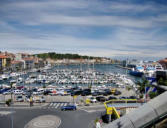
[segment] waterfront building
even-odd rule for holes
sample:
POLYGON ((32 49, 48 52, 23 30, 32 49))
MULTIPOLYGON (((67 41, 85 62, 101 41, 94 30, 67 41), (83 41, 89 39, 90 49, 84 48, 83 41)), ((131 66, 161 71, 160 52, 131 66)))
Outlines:
POLYGON ((164 67, 162 68, 167 69, 167 58, 164 59, 159 61, 159 63, 164 67))
POLYGON ((6 69, 10 67, 11 61, 9 60, 12 60, 8 57, 2 54, 0 54, 0 70, 1 72, 6 69))
POLYGON ((11 62, 11 70, 14 71, 23 70, 24 68, 24 61, 15 61, 17 60, 11 62))
POLYGON ((0 67, 1 71, 5 66, 6 68, 6 58, 8 58, 4 55, 0 54, 0 67))
POLYGON ((45 66, 45 62, 41 59, 37 57, 35 57, 34 60, 34 67, 37 68, 44 67, 45 66))
POLYGON ((22 59, 24 60, 24 68, 27 69, 31 69, 35 67, 35 62, 33 57, 28 57, 30 58, 26 58, 22 59))

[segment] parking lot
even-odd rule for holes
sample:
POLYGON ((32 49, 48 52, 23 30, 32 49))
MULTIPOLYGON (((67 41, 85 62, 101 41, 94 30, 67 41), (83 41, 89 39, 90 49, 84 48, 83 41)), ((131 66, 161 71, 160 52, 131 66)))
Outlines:
MULTIPOLYGON (((74 102, 78 105, 86 105, 86 100, 89 99, 90 99, 89 102, 90 104, 88 105, 97 105, 101 104, 105 101, 113 99, 120 99, 120 98, 124 99, 129 97, 130 96, 135 96, 135 92, 133 90, 129 90, 129 91, 124 88, 117 88, 116 90, 122 93, 119 94, 121 95, 115 95, 111 93, 111 94, 106 95, 100 94, 96 96, 92 96, 93 94, 93 93, 88 95, 82 96, 82 94, 78 95, 71 95, 72 93, 71 94, 61 95, 62 94, 50 95, 49 93, 44 95, 44 92, 40 94, 32 94, 32 99, 34 103, 40 103, 40 104, 44 103, 59 102, 70 102, 74 103, 74 102)), ((12 98, 15 104, 24 104, 29 105, 30 103, 30 97, 29 97, 23 93, 21 94, 14 94, 13 92, 12 97, 12 98), (20 100, 19 98, 20 96, 20 100)), ((0 94, 5 100, 6 101, 10 99, 11 99, 11 94, 0 94)))

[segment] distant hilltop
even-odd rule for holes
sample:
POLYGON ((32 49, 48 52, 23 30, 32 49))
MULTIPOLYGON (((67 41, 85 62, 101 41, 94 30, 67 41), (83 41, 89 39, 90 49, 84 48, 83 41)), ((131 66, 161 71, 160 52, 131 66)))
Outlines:
POLYGON ((76 54, 71 54, 69 53, 63 54, 52 52, 48 52, 50 53, 46 53, 34 54, 34 56, 36 56, 45 60, 53 62, 54 60, 54 63, 115 63, 115 60, 109 59, 111 58, 101 57, 85 56, 80 55, 76 54))
POLYGON ((61 59, 100 59, 103 57, 98 57, 88 56, 84 56, 76 54, 71 54, 69 53, 63 54, 52 52, 48 52, 50 53, 46 53, 34 54, 38 56, 37 57, 44 59, 45 59, 49 58, 54 60, 61 59))

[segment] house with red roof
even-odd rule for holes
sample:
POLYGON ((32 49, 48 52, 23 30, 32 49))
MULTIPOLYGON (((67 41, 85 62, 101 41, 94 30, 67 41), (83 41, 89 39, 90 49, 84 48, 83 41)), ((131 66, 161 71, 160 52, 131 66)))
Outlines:
POLYGON ((162 68, 167 69, 167 58, 164 59, 159 61, 159 63, 164 67, 162 68))
POLYGON ((18 61, 15 60, 11 61, 11 70, 14 71, 23 70, 24 68, 24 61, 18 61))

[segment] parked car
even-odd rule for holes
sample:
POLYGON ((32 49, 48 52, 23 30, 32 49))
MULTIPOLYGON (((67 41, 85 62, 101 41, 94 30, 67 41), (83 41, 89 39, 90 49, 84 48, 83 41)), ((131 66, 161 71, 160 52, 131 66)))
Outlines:
POLYGON ((52 90, 50 94, 49 92, 49 95, 53 96, 57 95, 57 91, 55 90, 53 90, 53 92, 52 90))
POLYGON ((76 90, 71 92, 71 96, 77 95, 81 95, 83 91, 81 90, 76 90))
POLYGON ((135 96, 129 96, 129 99, 137 99, 137 97, 135 96))
POLYGON ((23 91, 21 90, 13 90, 13 94, 18 95, 24 94, 23 93, 23 91))
POLYGON ((44 93, 44 95, 49 95, 49 93, 53 93, 49 90, 45 90, 44 93))
POLYGON ((62 106, 61 109, 62 111, 69 110, 76 110, 77 109, 75 105, 65 105, 67 106, 62 106))
POLYGON ((109 89, 105 89, 104 92, 103 96, 104 95, 105 95, 108 96, 106 95, 111 95, 111 90, 109 89))
POLYGON ((91 97, 90 100, 91 103, 96 103, 97 101, 95 97, 91 97))
POLYGON ((91 92, 87 91, 83 91, 81 95, 84 96, 91 95, 91 92))
POLYGON ((121 95, 121 92, 117 90, 114 92, 114 95, 121 95))
POLYGON ((111 95, 108 99, 108 100, 112 100, 117 99, 116 97, 112 96, 111 95))
POLYGON ((71 91, 72 92, 70 89, 67 89, 64 91, 64 95, 71 95, 71 91))
POLYGON ((8 90, 4 92, 1 94, 6 95, 11 94, 11 90, 8 90))
POLYGON ((44 91, 43 89, 38 89, 38 91, 37 91, 39 95, 41 95, 45 92, 44 91))
POLYGON ((84 90, 82 91, 91 92, 91 89, 87 88, 86 89, 82 89, 84 90))
POLYGON ((19 102, 23 102, 24 101, 23 96, 20 95, 16 97, 16 101, 19 102))
POLYGON ((63 91, 56 91, 58 92, 55 94, 60 95, 62 96, 65 95, 65 92, 63 91))
POLYGON ((11 89, 7 88, 3 88, 5 89, 0 89, 0 94, 2 94, 7 91, 11 89))
POLYGON ((130 99, 128 97, 122 96, 120 97, 118 98, 120 99, 130 99))
POLYGON ((92 96, 97 96, 101 94, 97 91, 95 92, 94 93, 93 91, 92 96))
POLYGON ((36 91, 33 91, 32 93, 33 95, 37 95, 40 94, 36 91))
POLYGON ((96 96, 96 100, 100 102, 105 102, 106 100, 106 98, 102 96, 98 96, 97 98, 96 96))

